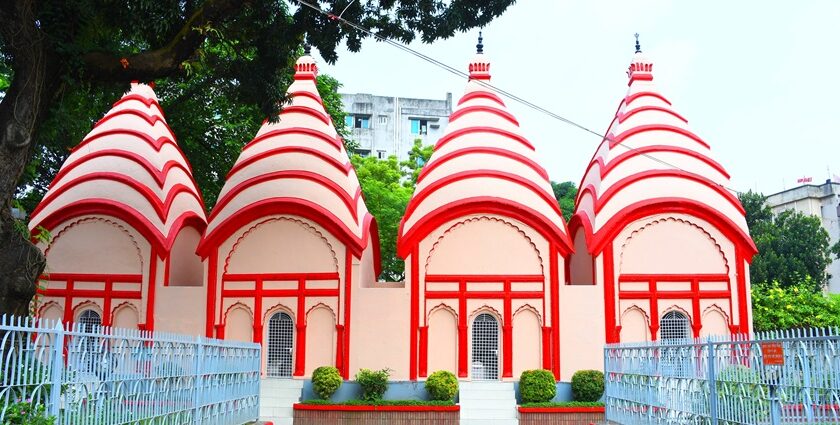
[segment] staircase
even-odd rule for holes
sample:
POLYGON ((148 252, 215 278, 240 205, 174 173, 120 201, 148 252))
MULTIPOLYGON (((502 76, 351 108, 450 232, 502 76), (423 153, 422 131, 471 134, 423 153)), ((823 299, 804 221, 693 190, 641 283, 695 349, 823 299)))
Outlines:
POLYGON ((260 387, 260 420, 273 422, 274 425, 292 425, 293 421, 293 412, 292 405, 299 402, 302 394, 303 380, 289 379, 274 379, 269 378, 261 380, 260 387))
POLYGON ((460 381, 459 386, 460 421, 461 425, 518 425, 518 414, 513 382, 485 381, 460 381))

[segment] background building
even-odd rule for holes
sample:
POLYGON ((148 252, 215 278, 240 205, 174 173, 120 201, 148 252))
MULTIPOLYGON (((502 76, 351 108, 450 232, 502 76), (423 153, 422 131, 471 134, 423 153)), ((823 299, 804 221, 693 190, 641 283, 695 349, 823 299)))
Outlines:
POLYGON ((394 154, 400 160, 406 160, 415 139, 422 139, 424 145, 435 143, 442 134, 448 122, 448 118, 452 110, 452 94, 447 92, 445 100, 405 98, 364 94, 341 94, 346 113, 345 124, 352 132, 352 137, 360 146, 357 153, 363 156, 374 155, 382 159, 394 154))
MULTIPOLYGON (((829 232, 831 245, 836 243, 840 237, 840 183, 827 180, 821 185, 807 184, 772 194, 767 197, 767 202, 774 214, 787 210, 794 210, 809 215, 820 217, 824 228, 829 232)), ((835 259, 828 268, 828 272, 831 276, 828 282, 828 292, 840 293, 840 260, 835 259)))

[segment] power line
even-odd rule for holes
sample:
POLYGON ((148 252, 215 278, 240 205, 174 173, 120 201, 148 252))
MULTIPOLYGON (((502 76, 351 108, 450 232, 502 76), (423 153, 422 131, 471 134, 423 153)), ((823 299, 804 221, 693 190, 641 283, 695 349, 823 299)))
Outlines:
MULTIPOLYGON (((365 33, 380 41, 406 52, 458 76, 469 80, 469 75, 461 70, 411 48, 404 44, 379 35, 358 24, 341 17, 349 6, 349 4, 339 16, 323 10, 318 6, 303 0, 297 0, 300 4, 316 11, 339 23, 343 23, 357 30, 365 33)), ((564 117, 508 91, 481 80, 473 80, 477 83, 517 102, 569 125, 596 136, 604 141, 613 142, 612 138, 607 135, 602 134, 572 120, 564 117)), ((668 167, 685 172, 689 171, 647 153, 641 152, 640 155, 668 167)), ((622 142, 615 144, 629 151, 634 151, 639 149, 622 142)), ((713 181, 717 185, 738 195, 742 192, 713 181)))

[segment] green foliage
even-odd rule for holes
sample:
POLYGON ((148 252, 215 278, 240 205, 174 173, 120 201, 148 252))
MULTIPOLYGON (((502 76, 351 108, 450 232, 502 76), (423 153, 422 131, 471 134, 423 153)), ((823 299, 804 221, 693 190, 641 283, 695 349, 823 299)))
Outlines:
POLYGON ((776 281, 767 285, 752 285, 752 298, 753 326, 756 331, 778 330, 796 328, 819 328, 840 326, 840 295, 834 294, 827 294, 814 289, 814 285, 806 278, 800 283, 782 288, 776 281))
POLYGON ((8 406, 5 411, 4 425, 53 425, 56 419, 46 414, 44 405, 38 404, 34 406, 27 402, 18 402, 8 406))
POLYGON ((451 400, 444 400, 446 401, 434 400, 429 401, 421 400, 377 400, 373 401, 361 400, 350 400, 342 402, 331 402, 327 400, 306 400, 301 403, 303 404, 318 405, 336 405, 359 406, 451 406, 455 403, 451 400))
POLYGON ((571 383, 573 396, 575 401, 590 402, 594 402, 600 400, 604 392, 605 386, 604 374, 600 371, 594 370, 579 370, 573 375, 571 383))
POLYGON ((596 407, 603 407, 606 405, 602 402, 592 402, 570 401, 565 402, 544 402, 522 403, 520 407, 549 407, 572 408, 581 407, 585 408, 596 407))
POLYGON ((458 381, 454 374, 448 371, 440 370, 429 375, 425 383, 425 388, 429 394, 432 400, 446 401, 447 400, 452 401, 458 391, 458 381))
POLYGON ((323 399, 327 400, 336 392, 343 382, 342 378, 337 368, 330 366, 323 366, 315 369, 312 375, 312 380, 313 390, 323 399))
POLYGON ((548 370, 527 370, 522 372, 520 378, 519 387, 521 398, 523 403, 538 403, 547 402, 553 399, 556 395, 556 385, 555 378, 552 372, 548 370))
POLYGON ((422 169, 431 157, 434 151, 434 146, 432 145, 422 146, 422 139, 415 139, 412 148, 409 152, 409 156, 408 160, 404 161, 400 164, 403 168, 403 173, 408 179, 407 183, 413 189, 416 185, 418 177, 422 169))
POLYGON ((362 399, 369 402, 381 401, 388 385, 388 379, 390 375, 390 369, 384 369, 376 371, 366 369, 362 369, 356 374, 355 379, 362 389, 362 399))
POLYGON ((574 211, 576 197, 578 192, 578 188, 574 182, 570 181, 559 183, 551 181, 551 185, 556 199, 566 221, 569 221, 574 211))
POLYGON ((766 202, 766 197, 759 193, 754 192, 751 190, 747 192, 739 194, 739 199, 746 213, 746 221, 752 235, 757 223, 767 222, 772 220, 773 214, 769 206, 766 202))

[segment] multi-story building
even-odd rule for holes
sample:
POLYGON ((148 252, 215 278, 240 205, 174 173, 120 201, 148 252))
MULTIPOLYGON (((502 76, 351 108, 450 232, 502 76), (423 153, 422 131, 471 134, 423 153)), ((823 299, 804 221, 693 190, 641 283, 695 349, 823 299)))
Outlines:
POLYGON ((352 139, 359 143, 358 153, 363 156, 374 155, 381 159, 394 155, 401 160, 406 160, 416 138, 421 139, 424 145, 434 144, 443 133, 452 111, 452 94, 447 92, 445 100, 392 97, 358 93, 360 94, 341 94, 346 113, 345 124, 352 132, 352 139))
MULTIPOLYGON (((824 228, 828 231, 833 245, 840 239, 840 183, 827 180, 822 185, 806 184, 769 195, 766 199, 774 214, 786 210, 794 210, 809 215, 820 217, 824 228)), ((828 272, 831 276, 828 283, 828 292, 840 293, 840 260, 835 259, 829 267, 828 272)))

